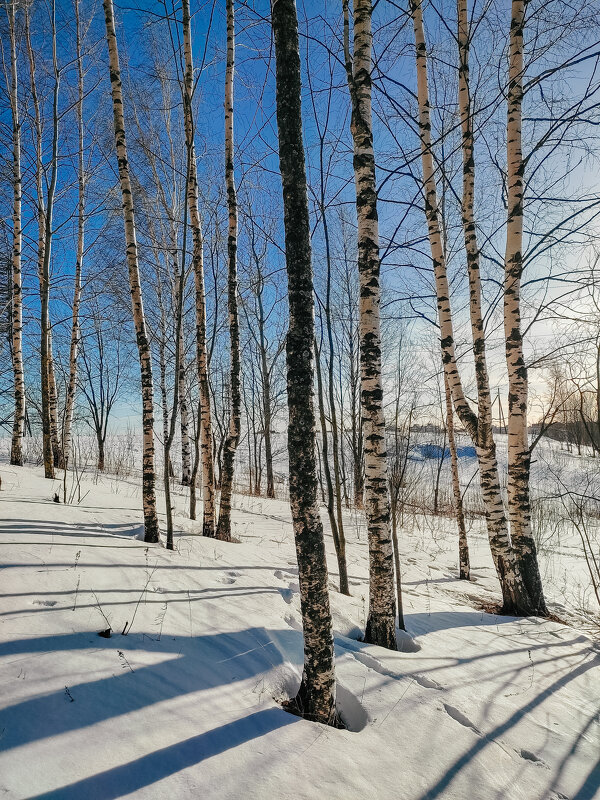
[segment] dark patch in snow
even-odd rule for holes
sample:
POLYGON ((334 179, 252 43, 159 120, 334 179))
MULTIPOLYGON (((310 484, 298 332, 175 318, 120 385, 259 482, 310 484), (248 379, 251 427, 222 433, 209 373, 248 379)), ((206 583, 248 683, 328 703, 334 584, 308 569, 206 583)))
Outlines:
POLYGON ((529 761, 538 765, 548 768, 547 764, 542 759, 532 752, 528 750, 523 748, 523 749, 516 751, 524 760, 529 761))
POLYGON ((474 731, 477 735, 481 735, 481 733, 477 727, 460 710, 448 704, 444 703, 444 709, 449 716, 457 722, 465 727, 469 728, 474 731))
POLYGON ((288 589, 280 589, 278 590, 282 597, 286 603, 291 604, 291 603, 293 599, 294 593, 291 588, 286 588, 288 589))

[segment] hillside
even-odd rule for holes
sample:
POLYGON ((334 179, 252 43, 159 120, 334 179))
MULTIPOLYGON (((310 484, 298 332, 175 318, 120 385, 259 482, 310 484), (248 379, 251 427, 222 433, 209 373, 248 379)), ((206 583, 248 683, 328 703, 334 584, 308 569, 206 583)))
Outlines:
POLYGON ((405 609, 408 634, 401 637, 403 652, 394 653, 360 642, 366 607, 367 546, 364 520, 354 512, 347 515, 348 557, 352 598, 338 595, 331 536, 328 545, 335 630, 339 709, 349 730, 334 730, 290 716, 277 703, 297 687, 302 660, 302 640, 296 565, 288 504, 236 495, 234 521, 239 544, 227 544, 193 535, 197 527, 183 516, 185 496, 178 494, 176 552, 140 542, 141 504, 136 483, 107 477, 82 482, 80 504, 66 505, 51 502, 58 483, 43 480, 40 469, 1 467, 0 532, 3 601, 0 616, 0 790, 4 798, 219 798, 364 798, 515 800, 587 800, 600 795, 600 648, 587 632, 556 622, 496 616, 480 610, 498 595, 486 541, 479 534, 471 539, 474 582, 466 585, 457 580, 453 520, 428 517, 421 527, 402 531, 405 609), (97 635, 110 627, 110 639, 97 635))

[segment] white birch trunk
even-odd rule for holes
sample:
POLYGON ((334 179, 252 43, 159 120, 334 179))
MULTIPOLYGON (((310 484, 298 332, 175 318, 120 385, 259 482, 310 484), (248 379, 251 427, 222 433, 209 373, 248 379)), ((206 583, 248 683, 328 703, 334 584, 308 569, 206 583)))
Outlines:
POLYGON ((83 108, 84 90, 83 63, 81 35, 80 6, 80 0, 75 0, 76 41, 78 89, 77 116, 78 128, 78 230, 72 313, 71 335, 69 359, 69 377, 66 397, 62 441, 62 452, 63 464, 66 470, 70 457, 72 442, 72 424, 77 382, 77 359, 80 335, 79 322, 79 314, 82 290, 82 275, 85 235, 85 185, 83 108))
MULTIPOLYGON (((491 412, 483 336, 477 254, 476 271, 474 258, 475 232, 472 214, 473 192, 472 177, 467 175, 467 193, 462 206, 467 209, 465 242, 469 256, 470 308, 477 363, 478 392, 483 413, 483 439, 479 439, 479 420, 466 400, 456 362, 453 326, 447 271, 440 221, 432 144, 426 49, 421 0, 411 0, 410 5, 416 48, 417 89, 425 210, 435 281, 443 366, 457 414, 475 444, 480 468, 480 479, 485 505, 490 545, 502 591, 504 608, 508 613, 531 614, 529 598, 509 536, 501 493, 495 447, 491 433, 491 412), (486 402, 486 385, 488 398, 486 402)), ((464 125, 465 102, 464 81, 469 77, 463 70, 459 90, 464 125)), ((468 172, 472 170, 473 153, 467 149, 468 172)))
MULTIPOLYGON (((42 158, 43 135, 40 102, 37 89, 35 57, 31 39, 30 20, 30 7, 26 4, 24 8, 25 16, 25 33, 29 65, 31 95, 34 111, 35 167, 35 175, 38 229, 37 263, 40 298, 40 374, 43 457, 45 478, 54 479, 53 427, 51 420, 51 382, 49 368, 52 358, 51 351, 49 305, 49 268, 50 246, 47 235, 52 226, 48 224, 47 217, 51 212, 51 203, 56 174, 56 160, 54 159, 51 180, 48 189, 50 209, 46 208, 43 186, 43 176, 44 170, 42 158)), ((57 100, 58 86, 55 82, 54 94, 57 100)), ((54 114, 55 125, 58 117, 54 114)))
POLYGON ((114 122, 115 142, 122 199, 127 261, 132 302, 132 313, 136 334, 141 376, 143 443, 143 505, 146 542, 158 542, 160 535, 156 505, 155 482, 154 408, 151 350, 147 335, 139 270, 134 208, 127 152, 121 79, 112 0, 103 0, 107 38, 114 122))
POLYGON ((226 0, 227 28, 227 51, 225 93, 225 172, 228 206, 228 316, 230 340, 230 396, 231 400, 229 430, 225 444, 221 480, 221 494, 217 538, 231 541, 231 502, 234 474, 235 456, 241 433, 240 339, 237 297, 238 289, 237 266, 238 215, 234 163, 234 104, 235 36, 235 17, 234 0, 226 0))
POLYGON ((21 160, 21 127, 18 102, 18 71, 15 22, 16 12, 16 1, 12 0, 8 5, 7 10, 9 25, 11 64, 11 74, 10 97, 13 133, 13 218, 11 313, 12 361, 14 384, 14 414, 10 463, 16 466, 23 466, 23 440, 25 429, 25 380, 23 360, 22 337, 23 332, 21 255, 22 247, 22 183, 21 160))
POLYGON ((509 57, 509 77, 507 97, 507 220, 504 292, 504 323, 509 390, 508 435, 508 498, 512 540, 534 611, 542 615, 547 613, 531 525, 529 481, 530 475, 530 451, 527 426, 528 378, 524 357, 521 324, 520 294, 523 262, 524 164, 522 150, 522 114, 524 62, 523 57, 523 33, 526 5, 525 0, 512 0, 509 57))
POLYGON ((343 0, 345 60, 352 107, 351 130, 353 138, 358 234, 358 265, 360 289, 359 314, 362 424, 364 448, 364 504, 368 528, 370 573, 369 588, 369 610, 364 641, 392 649, 397 649, 395 626, 396 609, 393 548, 390 526, 390 506, 387 476, 387 460, 381 367, 379 239, 371 103, 372 36, 371 25, 372 0, 355 0, 353 17, 354 53, 350 55, 349 14, 347 0, 343 0))
POLYGON ((201 410, 199 422, 202 478, 203 516, 203 536, 215 537, 215 504, 214 463, 209 381, 208 376, 208 356, 206 342, 206 308, 205 295, 202 228, 199 210, 197 170, 195 153, 193 107, 194 73, 192 53, 191 24, 189 0, 182 0, 183 20, 183 35, 185 66, 183 93, 184 123, 189 162, 189 178, 187 190, 187 198, 193 242, 193 253, 192 257, 195 280, 196 324, 196 354, 201 410))

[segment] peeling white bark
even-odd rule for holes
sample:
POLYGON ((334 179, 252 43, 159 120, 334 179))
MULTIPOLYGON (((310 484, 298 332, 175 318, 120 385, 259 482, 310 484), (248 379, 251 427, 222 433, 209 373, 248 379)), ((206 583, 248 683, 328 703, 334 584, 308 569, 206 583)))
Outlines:
POLYGON ((142 404, 143 446, 143 501, 145 536, 145 542, 158 542, 160 534, 156 506, 155 483, 154 410, 153 385, 151 352, 147 334, 139 270, 134 208, 127 151, 121 79, 112 0, 103 0, 109 56, 109 65, 113 110, 115 142, 122 199, 127 261, 132 304, 132 311, 140 363, 142 404))

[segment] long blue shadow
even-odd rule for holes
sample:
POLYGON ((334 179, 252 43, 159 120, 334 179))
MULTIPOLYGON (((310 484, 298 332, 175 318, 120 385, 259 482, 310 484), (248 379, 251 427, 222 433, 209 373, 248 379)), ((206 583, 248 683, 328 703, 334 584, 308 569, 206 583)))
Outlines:
MULTIPOLYGON (((449 786, 461 771, 482 751, 498 737, 504 734, 518 723, 525 716, 551 696, 576 678, 593 668, 600 666, 600 658, 594 652, 591 657, 574 669, 562 676, 544 690, 538 694, 529 702, 517 710, 505 721, 480 738, 461 756, 449 767, 441 778, 426 792, 421 796, 420 800, 433 800, 444 795, 449 786)), ((586 781, 577 794, 577 800, 590 800, 594 795, 588 793, 589 785, 598 773, 593 769, 586 781)), ((597 709, 594 714, 598 713, 597 709)))
MULTIPOLYGON (((43 637, 6 643, 0 646, 0 655, 54 651, 66 660, 73 651, 80 650, 101 648, 114 654, 114 676, 68 686, 68 696, 65 689, 25 700, 0 711, 0 730, 4 730, 0 750, 7 750, 37 740, 84 728, 180 696, 247 679, 260 674, 283 662, 279 646, 302 657, 302 634, 292 629, 269 631, 263 628, 251 628, 237 632, 191 637, 165 637, 159 642, 144 634, 118 636, 105 640, 92 634, 79 634, 43 637), (153 652, 167 657, 156 664, 137 667, 131 653, 136 650, 153 652)), ((102 658, 102 668, 106 669, 106 652, 102 658)))
POLYGON ((113 800, 148 786, 184 769, 285 726, 299 722, 298 718, 278 708, 269 708, 167 747, 161 749, 122 765, 52 791, 34 796, 31 800, 113 800))

